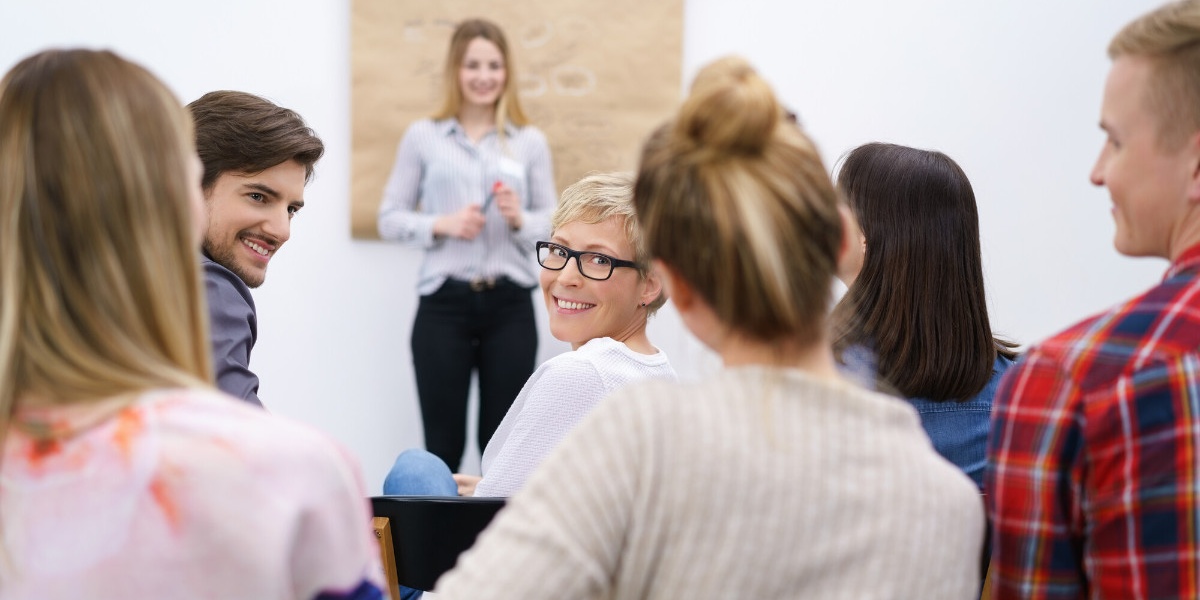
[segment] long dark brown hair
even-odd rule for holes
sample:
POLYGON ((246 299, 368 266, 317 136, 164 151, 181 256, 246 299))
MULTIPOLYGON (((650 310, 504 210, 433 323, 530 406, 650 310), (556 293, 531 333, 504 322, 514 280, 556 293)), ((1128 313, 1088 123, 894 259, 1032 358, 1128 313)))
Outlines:
POLYGON ((994 337, 988 317, 979 236, 978 213, 974 192, 966 175, 956 162, 941 152, 873 142, 852 150, 845 158, 836 180, 867 241, 862 269, 833 313, 835 351, 840 358, 849 347, 864 347, 873 353, 880 382, 907 397, 921 397, 937 401, 969 399, 983 389, 992 375, 997 355, 1015 359, 1015 344, 994 337))

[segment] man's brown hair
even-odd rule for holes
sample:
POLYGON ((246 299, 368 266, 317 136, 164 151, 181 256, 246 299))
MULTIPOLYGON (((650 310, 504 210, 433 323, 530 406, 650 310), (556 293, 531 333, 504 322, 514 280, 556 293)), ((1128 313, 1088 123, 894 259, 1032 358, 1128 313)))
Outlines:
POLYGON ((234 91, 213 91, 188 104, 195 126, 196 147, 204 169, 202 184, 205 191, 209 191, 220 175, 226 172, 257 173, 293 159, 305 167, 307 181, 311 179, 314 165, 324 153, 324 144, 296 112, 279 106, 268 100, 249 93, 234 91))

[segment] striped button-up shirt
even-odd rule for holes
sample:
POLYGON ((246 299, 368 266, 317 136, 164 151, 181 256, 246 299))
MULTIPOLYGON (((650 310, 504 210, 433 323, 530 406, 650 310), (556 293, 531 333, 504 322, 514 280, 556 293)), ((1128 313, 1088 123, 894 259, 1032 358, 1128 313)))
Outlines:
POLYGON ((434 121, 426 119, 412 123, 401 140, 379 212, 378 227, 381 238, 426 249, 418 281, 418 293, 425 295, 435 292, 447 278, 469 280, 480 277, 506 277, 523 286, 534 287, 537 283, 537 265, 533 254, 535 241, 548 237, 550 216, 556 204, 550 152, 543 134, 533 126, 508 126, 502 139, 494 130, 473 143, 455 118, 434 121), (474 240, 433 237, 433 222, 441 215, 455 212, 470 204, 485 205, 486 226, 474 240), (485 202, 497 180, 512 188, 522 200, 524 211, 521 229, 512 231, 494 203, 485 202))
POLYGON ((1044 342, 1007 374, 995 399, 985 488, 993 530, 993 598, 1200 598, 1200 342, 1200 245, 1188 249, 1173 263, 1160 285, 1110 311, 1089 319, 1044 342))

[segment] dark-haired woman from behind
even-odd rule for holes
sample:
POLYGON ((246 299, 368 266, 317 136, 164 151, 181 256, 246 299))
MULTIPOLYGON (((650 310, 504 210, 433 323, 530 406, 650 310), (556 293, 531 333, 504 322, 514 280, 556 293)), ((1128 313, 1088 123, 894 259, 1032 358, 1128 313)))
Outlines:
POLYGON ((852 250, 839 264, 839 277, 850 288, 834 310, 835 348, 841 362, 854 371, 866 371, 871 384, 906 397, 918 409, 924 427, 939 453, 957 465, 981 488, 992 400, 999 380, 1015 359, 1014 344, 994 336, 988 317, 979 235, 978 213, 972 185, 959 165, 943 153, 890 144, 870 143, 852 150, 845 158, 836 180, 858 224, 849 241, 852 250))

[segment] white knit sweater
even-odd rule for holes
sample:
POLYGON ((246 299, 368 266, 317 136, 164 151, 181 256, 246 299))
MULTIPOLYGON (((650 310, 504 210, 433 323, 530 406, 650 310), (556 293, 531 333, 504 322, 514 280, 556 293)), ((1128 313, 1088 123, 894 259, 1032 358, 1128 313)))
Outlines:
POLYGON ((633 351, 624 343, 605 337, 590 340, 574 351, 561 354, 545 362, 528 380, 487 445, 482 457, 483 478, 478 482, 474 495, 478 497, 504 497, 513 495, 523 486, 531 473, 560 442, 604 397, 630 382, 651 378, 675 379, 676 375, 663 352, 647 355, 633 351))
POLYGON ((980 497, 972 481, 934 451, 911 405, 840 381, 823 381, 794 370, 749 367, 728 369, 697 385, 645 382, 630 386, 601 403, 555 450, 437 588, 438 598, 731 598, 964 599, 979 596, 979 558, 985 522, 980 497))

